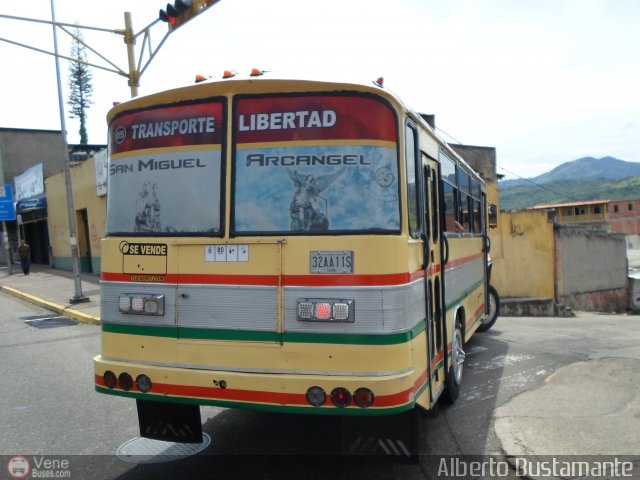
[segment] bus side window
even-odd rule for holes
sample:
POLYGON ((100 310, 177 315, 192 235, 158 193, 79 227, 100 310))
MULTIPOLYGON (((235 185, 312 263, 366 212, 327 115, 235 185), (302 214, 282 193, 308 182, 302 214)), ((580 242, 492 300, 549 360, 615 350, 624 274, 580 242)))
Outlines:
MULTIPOLYGON (((423 210, 424 218, 423 216, 424 230, 425 236, 427 240, 431 240, 431 231, 430 216, 432 208, 430 202, 429 189, 433 188, 433 187, 430 181, 430 177, 431 173, 429 167, 425 165, 423 169, 423 210)), ((426 156, 423 152, 422 157, 423 162, 426 163, 426 156)))
POLYGON ((459 223, 456 208, 456 197, 458 194, 458 190, 454 186, 444 180, 442 183, 443 195, 444 219, 445 223, 443 227, 446 232, 460 233, 463 229, 462 225, 459 223))
POLYGON ((470 189, 470 177, 469 173, 459 166, 457 168, 457 174, 459 194, 458 201, 459 199, 458 208, 458 221, 462 226, 462 230, 465 232, 471 232, 471 212, 470 189))
POLYGON ((441 184, 443 199, 443 212, 444 224, 442 227, 444 231, 458 233, 462 232, 462 225, 460 225, 460 218, 458 210, 457 212, 459 202, 458 195, 456 168, 454 161, 441 151, 440 158, 441 172, 442 180, 441 184))
POLYGON ((419 170, 418 153, 416 146, 417 137, 415 127, 408 123, 405 133, 406 173, 407 177, 407 194, 408 212, 409 230, 412 237, 417 238, 420 234, 421 227, 420 216, 419 199, 420 195, 418 174, 419 170))

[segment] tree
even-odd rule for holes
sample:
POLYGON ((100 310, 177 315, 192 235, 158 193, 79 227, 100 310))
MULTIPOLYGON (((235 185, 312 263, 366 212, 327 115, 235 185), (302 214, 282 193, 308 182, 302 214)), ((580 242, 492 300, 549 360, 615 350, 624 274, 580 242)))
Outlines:
POLYGON ((93 91, 91 71, 86 63, 81 63, 87 61, 87 57, 81 31, 77 26, 74 31, 74 37, 71 47, 71 57, 78 60, 71 62, 69 73, 69 79, 70 95, 67 103, 70 107, 70 118, 79 119, 80 123, 79 133, 80 137, 80 144, 86 145, 88 142, 88 137, 86 127, 86 111, 93 102, 90 99, 93 91))

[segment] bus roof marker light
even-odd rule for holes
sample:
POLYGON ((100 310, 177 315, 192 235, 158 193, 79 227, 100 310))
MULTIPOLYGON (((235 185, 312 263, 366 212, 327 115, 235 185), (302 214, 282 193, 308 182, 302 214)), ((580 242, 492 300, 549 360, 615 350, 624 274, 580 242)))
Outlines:
POLYGON ((250 75, 250 76, 254 77, 263 75, 265 72, 266 71, 256 68, 252 68, 250 75))
POLYGON ((378 77, 374 82, 374 84, 381 88, 384 88, 384 78, 382 77, 378 77))
POLYGON ((225 79, 226 79, 234 77, 236 74, 234 71, 230 70, 224 70, 222 78, 225 79))
POLYGON ((197 74, 195 76, 195 83, 200 83, 207 80, 211 78, 209 75, 205 75, 197 74))

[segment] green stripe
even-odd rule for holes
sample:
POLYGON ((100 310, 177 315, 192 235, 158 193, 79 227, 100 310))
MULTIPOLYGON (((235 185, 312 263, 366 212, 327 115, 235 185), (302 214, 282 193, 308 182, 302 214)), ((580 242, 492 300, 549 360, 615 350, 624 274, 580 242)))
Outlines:
POLYGON ((226 408, 233 408, 280 413, 304 414, 338 416, 378 416, 395 414, 410 410, 414 407, 414 401, 402 406, 382 409, 374 408, 367 409, 363 408, 321 408, 298 406, 282 406, 278 405, 240 402, 194 398, 147 394, 114 390, 95 385, 95 390, 100 393, 144 400, 159 401, 186 404, 193 404, 207 406, 214 406, 226 408))
POLYGON ((425 390, 429 385, 429 383, 434 381, 434 378, 438 370, 442 368, 443 366, 443 360, 440 360, 431 374, 425 383, 420 387, 415 396, 415 398, 419 398, 423 393, 425 390))
POLYGON ((419 334, 425 329, 426 325, 425 319, 421 321, 409 331, 391 334, 380 334, 376 335, 370 334, 337 334, 289 332, 283 332, 283 342, 304 343, 348 344, 361 345, 385 345, 400 344, 408 342, 419 334))
POLYGON ((250 330, 213 329, 175 327, 161 327, 126 325, 102 322, 102 332, 122 334, 152 336, 170 338, 262 342, 310 343, 321 344, 368 345, 389 345, 407 343, 425 329, 426 321, 422 320, 409 331, 389 334, 355 334, 287 332, 281 333, 250 330))

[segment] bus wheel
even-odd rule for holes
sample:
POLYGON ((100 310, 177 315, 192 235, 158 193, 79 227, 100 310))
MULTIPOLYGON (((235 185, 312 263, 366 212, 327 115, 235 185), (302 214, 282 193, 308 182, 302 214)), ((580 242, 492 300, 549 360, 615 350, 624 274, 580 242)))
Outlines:
POLYGON ((489 288, 489 294, 488 298, 489 306, 489 311, 483 323, 478 327, 478 331, 485 332, 489 330, 495 323, 499 315, 500 305, 500 299, 497 291, 494 287, 490 285, 489 288))
POLYGON ((465 358, 465 353, 463 349, 462 331, 459 321, 456 321, 452 342, 452 349, 450 353, 451 357, 451 366, 445 378, 445 386, 444 397, 446 402, 452 404, 456 401, 459 395, 460 385, 462 380, 463 370, 463 365, 465 358))

